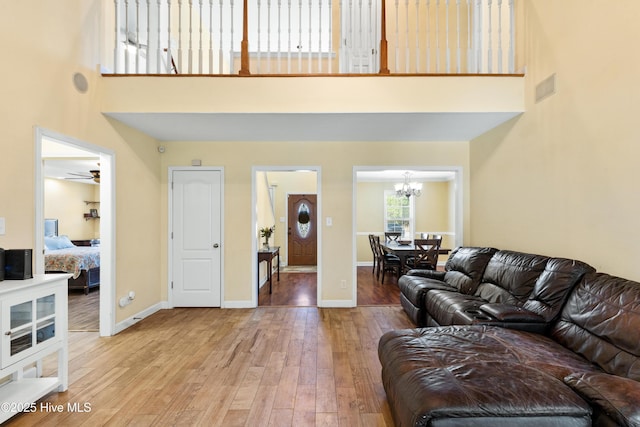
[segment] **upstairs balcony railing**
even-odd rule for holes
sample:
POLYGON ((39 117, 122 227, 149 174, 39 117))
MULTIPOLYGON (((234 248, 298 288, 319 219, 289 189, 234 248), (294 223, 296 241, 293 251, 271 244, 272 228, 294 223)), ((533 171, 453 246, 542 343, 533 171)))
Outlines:
POLYGON ((514 74, 515 0, 113 0, 112 16, 106 17, 115 33, 106 40, 107 50, 112 53, 102 66, 105 74, 257 75, 366 74, 514 74))

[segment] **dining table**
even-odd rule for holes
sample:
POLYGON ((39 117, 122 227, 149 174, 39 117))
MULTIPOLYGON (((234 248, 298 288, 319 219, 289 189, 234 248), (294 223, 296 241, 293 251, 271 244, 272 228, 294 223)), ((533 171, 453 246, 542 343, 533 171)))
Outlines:
MULTIPOLYGON (((390 241, 386 242, 381 242, 380 244, 385 252, 393 253, 399 257, 403 266, 406 262, 406 258, 415 254, 416 247, 413 241, 409 243, 403 244, 399 243, 396 241, 390 241)), ((444 248, 440 248, 438 252, 440 256, 441 255, 448 255, 451 251, 451 249, 444 248)))

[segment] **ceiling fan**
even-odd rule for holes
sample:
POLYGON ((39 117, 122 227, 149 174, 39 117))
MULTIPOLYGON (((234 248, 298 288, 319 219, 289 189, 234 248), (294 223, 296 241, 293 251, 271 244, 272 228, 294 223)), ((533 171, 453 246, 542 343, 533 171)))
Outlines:
POLYGON ((74 176, 70 177, 65 177, 65 179, 72 180, 80 180, 91 179, 97 183, 100 183, 100 170, 90 170, 89 173, 75 173, 71 172, 67 173, 74 176))

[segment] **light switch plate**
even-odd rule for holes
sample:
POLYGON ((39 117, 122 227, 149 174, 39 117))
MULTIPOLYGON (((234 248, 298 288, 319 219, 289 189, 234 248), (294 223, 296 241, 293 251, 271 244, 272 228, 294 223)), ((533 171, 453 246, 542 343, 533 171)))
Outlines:
POLYGON ((5 235, 6 230, 5 227, 5 219, 4 217, 0 217, 0 235, 5 235))
POLYGON ((332 217, 326 217, 326 225, 328 226, 332 226, 332 217))

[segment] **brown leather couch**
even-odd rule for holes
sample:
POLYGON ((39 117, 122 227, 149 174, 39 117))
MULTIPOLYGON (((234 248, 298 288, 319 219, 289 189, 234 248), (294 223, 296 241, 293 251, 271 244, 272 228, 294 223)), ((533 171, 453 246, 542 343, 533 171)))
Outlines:
POLYGON ((485 247, 459 247, 452 252, 445 266, 445 271, 411 270, 399 279, 401 305, 417 326, 440 326, 458 324, 478 324, 495 325, 544 333, 559 314, 570 291, 586 273, 595 272, 594 268, 580 261, 485 247))
POLYGON ((591 426, 640 426, 640 283, 601 273, 589 273, 572 289, 557 319, 552 322, 547 335, 489 325, 457 325, 390 331, 380 338, 378 353, 382 368, 382 380, 396 425, 401 426, 591 426))

